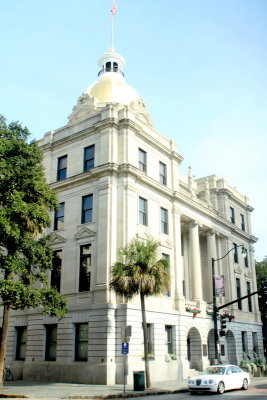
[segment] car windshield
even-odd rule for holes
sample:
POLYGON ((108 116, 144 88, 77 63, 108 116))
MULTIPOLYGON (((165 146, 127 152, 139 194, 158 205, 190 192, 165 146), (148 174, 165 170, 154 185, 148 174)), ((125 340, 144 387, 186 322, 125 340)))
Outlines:
POLYGON ((225 373, 226 368, 224 367, 209 367, 203 371, 202 374, 202 375, 213 374, 220 375, 224 375, 225 373))

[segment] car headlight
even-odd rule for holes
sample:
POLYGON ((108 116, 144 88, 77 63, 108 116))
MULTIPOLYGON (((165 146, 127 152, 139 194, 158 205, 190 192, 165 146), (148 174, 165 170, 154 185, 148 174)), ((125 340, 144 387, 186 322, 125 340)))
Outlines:
POLYGON ((196 382, 193 380, 189 380, 188 383, 190 384, 194 384, 196 382))
POLYGON ((214 382, 211 378, 209 381, 209 384, 213 384, 214 382))

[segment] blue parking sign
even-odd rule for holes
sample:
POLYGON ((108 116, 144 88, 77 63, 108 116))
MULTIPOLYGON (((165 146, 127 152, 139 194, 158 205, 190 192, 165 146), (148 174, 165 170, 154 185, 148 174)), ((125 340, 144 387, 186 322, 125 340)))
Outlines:
POLYGON ((129 352, 129 343, 127 342, 122 342, 122 354, 128 354, 129 352))

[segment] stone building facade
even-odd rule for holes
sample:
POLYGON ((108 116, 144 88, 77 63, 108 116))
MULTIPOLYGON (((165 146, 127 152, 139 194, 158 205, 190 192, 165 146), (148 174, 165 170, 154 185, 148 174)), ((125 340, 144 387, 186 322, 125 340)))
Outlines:
MULTIPOLYGON (((224 276, 225 294, 217 300, 218 304, 224 304, 256 290, 253 244, 256 239, 251 232, 250 214, 253 210, 244 196, 215 174, 195 181, 190 167, 186 176, 178 170, 183 158, 178 152, 176 144, 155 130, 146 106, 134 88, 126 84, 123 72, 124 58, 111 50, 99 59, 99 79, 82 94, 72 112, 67 125, 46 134, 39 144, 43 152, 47 180, 59 198, 60 210, 51 213, 51 246, 54 252, 54 268, 49 277, 50 284, 57 287, 68 299, 69 314, 62 321, 42 315, 39 309, 12 313, 6 361, 10 364, 15 377, 30 380, 56 381, 107 384, 121 383, 123 379, 123 358, 121 352, 122 333, 125 326, 132 326, 128 358, 128 383, 132 382, 132 372, 144 369, 142 328, 139 297, 128 302, 109 291, 110 270, 117 257, 118 249, 125 246, 134 237, 145 238, 151 235, 160 241, 160 257, 169 258, 171 274, 171 287, 166 295, 153 297, 146 300, 151 375, 152 381, 186 378, 192 369, 201 370, 214 359, 214 333, 212 317, 212 258, 221 260, 215 262, 215 274, 224 276), (246 251, 245 260, 240 254, 242 244, 246 251)), ((224 310, 236 318, 227 320, 226 336, 220 337, 219 351, 223 362, 239 363, 244 353, 263 353, 261 320, 256 295, 224 310)))

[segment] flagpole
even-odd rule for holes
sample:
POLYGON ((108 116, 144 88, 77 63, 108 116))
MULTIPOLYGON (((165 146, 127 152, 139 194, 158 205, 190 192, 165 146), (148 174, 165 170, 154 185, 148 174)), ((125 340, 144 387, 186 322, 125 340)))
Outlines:
POLYGON ((114 50, 114 25, 113 18, 117 11, 117 6, 114 0, 112 0, 111 10, 110 14, 111 22, 111 40, 110 47, 111 45, 111 50, 114 50))
POLYGON ((113 15, 111 15, 111 41, 110 46, 111 50, 114 50, 114 28, 113 19, 113 15))

